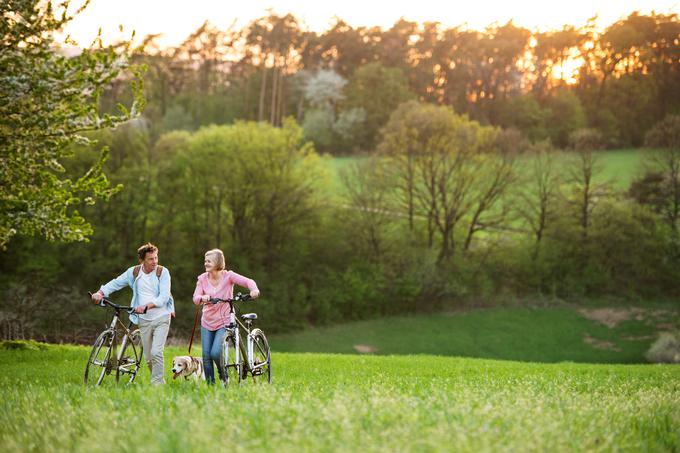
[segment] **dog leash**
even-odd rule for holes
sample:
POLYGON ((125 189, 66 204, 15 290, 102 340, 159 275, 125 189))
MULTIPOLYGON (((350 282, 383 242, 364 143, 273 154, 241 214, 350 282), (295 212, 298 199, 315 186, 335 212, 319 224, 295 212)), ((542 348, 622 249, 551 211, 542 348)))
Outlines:
POLYGON ((196 308, 194 324, 193 325, 191 337, 188 349, 188 355, 191 355, 191 350, 194 336, 198 318, 199 313, 201 305, 197 304, 196 308))

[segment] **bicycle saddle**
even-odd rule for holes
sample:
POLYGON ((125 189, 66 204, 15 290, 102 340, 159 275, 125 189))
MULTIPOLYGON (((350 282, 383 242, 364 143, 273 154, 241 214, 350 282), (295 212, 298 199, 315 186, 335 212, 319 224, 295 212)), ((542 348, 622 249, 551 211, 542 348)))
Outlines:
POLYGON ((252 320, 257 319, 257 314, 255 313, 249 313, 241 315, 241 318, 244 319, 252 320))

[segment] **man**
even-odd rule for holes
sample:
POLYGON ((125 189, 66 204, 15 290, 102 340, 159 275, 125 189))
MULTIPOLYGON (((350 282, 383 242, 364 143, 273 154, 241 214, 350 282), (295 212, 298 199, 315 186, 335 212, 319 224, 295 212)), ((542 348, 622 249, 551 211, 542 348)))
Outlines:
POLYGON ((174 302, 170 292, 171 280, 168 269, 158 265, 158 248, 150 242, 141 246, 138 250, 138 254, 140 265, 131 267, 119 276, 101 287, 99 291, 93 294, 92 299, 98 303, 105 297, 109 297, 110 294, 127 286, 131 287, 133 291, 131 305, 134 309, 134 313, 130 315, 130 320, 135 324, 139 325, 144 356, 151 373, 151 383, 155 385, 164 384, 164 348, 170 325, 170 318, 174 316, 174 302))

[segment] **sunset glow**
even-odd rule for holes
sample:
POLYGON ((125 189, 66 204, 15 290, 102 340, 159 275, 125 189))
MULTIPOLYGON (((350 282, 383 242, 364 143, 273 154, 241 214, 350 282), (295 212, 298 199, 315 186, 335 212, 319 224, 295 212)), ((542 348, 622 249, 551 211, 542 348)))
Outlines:
POLYGON ((577 83, 578 79, 578 72, 580 67, 584 64, 584 59, 580 57, 578 49, 572 48, 570 51, 570 55, 564 62, 553 67, 552 73, 553 79, 561 80, 567 84, 570 85, 577 83))
MULTIPOLYGON (((302 22, 302 26, 318 32, 327 29, 336 16, 354 26, 377 26, 388 28, 402 17, 419 23, 439 22, 446 26, 461 26, 481 30, 494 23, 504 23, 510 20, 517 25, 534 30, 560 29, 564 24, 581 26, 597 14, 597 26, 604 27, 634 11, 665 13, 678 11, 678 0, 630 0, 626 1, 608 0, 574 0, 569 2, 501 1, 471 2, 443 2, 434 0, 375 2, 348 0, 340 2, 300 0, 256 0, 238 3, 221 0, 199 0, 189 4, 175 0, 116 0, 92 0, 89 6, 64 30, 81 45, 89 45, 100 27, 105 42, 128 37, 134 29, 138 38, 151 34, 161 34, 158 43, 163 46, 177 45, 206 20, 223 30, 231 26, 241 28, 253 19, 266 15, 269 9, 278 14, 292 13, 302 22), (123 32, 119 32, 119 25, 123 25, 123 32)), ((565 71, 572 71, 571 65, 565 71)))

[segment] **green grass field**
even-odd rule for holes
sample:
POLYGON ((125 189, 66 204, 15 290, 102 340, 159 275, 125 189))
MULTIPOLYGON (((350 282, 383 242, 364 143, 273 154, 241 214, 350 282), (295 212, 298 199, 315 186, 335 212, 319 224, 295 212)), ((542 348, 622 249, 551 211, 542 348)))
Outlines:
POLYGON ((542 362, 568 361, 594 363, 645 363, 644 354, 656 337, 658 325, 677 315, 668 309, 659 308, 652 310, 619 308, 612 314, 640 318, 623 320, 612 327, 586 317, 574 307, 557 308, 499 308, 466 312, 374 319, 272 337, 271 342, 282 352, 326 352, 354 354, 362 351, 377 354, 424 354, 542 362))
MULTIPOLYGON (((598 181, 611 183, 617 189, 626 190, 634 179, 639 176, 643 170, 644 154, 651 151, 640 149, 621 149, 604 151, 597 153, 600 170, 596 177, 598 181)), ((348 167, 354 162, 359 161, 365 157, 358 156, 356 157, 335 157, 328 160, 329 168, 331 172, 333 185, 336 191, 342 192, 342 184, 339 174, 342 169, 348 167)), ((558 164, 565 168, 569 161, 574 159, 574 154, 569 152, 559 152, 558 157, 558 164)), ((526 164, 532 157, 528 154, 520 156, 519 168, 526 164)))
MULTIPOLYGON (((225 389, 175 380, 160 388, 150 387, 146 369, 131 387, 84 388, 80 380, 89 349, 75 346, 49 346, 45 350, 0 351, 0 441, 5 452, 190 451, 401 451, 677 451, 680 447, 680 367, 648 365, 543 364, 436 356, 372 356, 274 353, 273 358, 274 384, 246 384, 225 389)), ((172 355, 185 353, 183 349, 166 349, 166 368, 172 355)))

